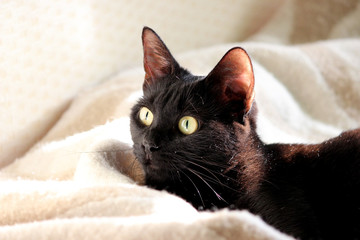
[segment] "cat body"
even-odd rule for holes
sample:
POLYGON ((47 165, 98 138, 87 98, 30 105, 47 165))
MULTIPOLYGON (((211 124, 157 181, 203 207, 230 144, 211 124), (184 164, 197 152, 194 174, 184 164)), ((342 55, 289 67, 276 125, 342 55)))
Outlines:
POLYGON ((328 238, 349 239, 360 238, 360 129, 343 133, 339 136, 319 144, 264 144, 256 133, 256 121, 257 107, 254 101, 254 77, 250 59, 242 48, 230 49, 211 72, 206 76, 194 76, 178 64, 165 45, 153 30, 144 27, 143 34, 145 80, 143 86, 144 95, 132 109, 131 118, 131 129, 135 156, 144 167, 146 185, 160 190, 164 189, 183 198, 199 209, 215 209, 222 208, 245 209, 260 216, 271 225, 288 234, 305 239, 315 239, 328 238))
POLYGON ((253 212, 262 216, 264 220, 281 230, 295 236, 300 236, 304 239, 318 238, 329 239, 355 239, 360 237, 360 153, 359 149, 360 143, 360 129, 344 132, 339 136, 326 141, 320 144, 307 145, 299 144, 273 144, 264 146, 264 154, 266 158, 266 172, 263 178, 266 181, 260 181, 260 186, 248 200, 248 209, 253 212))

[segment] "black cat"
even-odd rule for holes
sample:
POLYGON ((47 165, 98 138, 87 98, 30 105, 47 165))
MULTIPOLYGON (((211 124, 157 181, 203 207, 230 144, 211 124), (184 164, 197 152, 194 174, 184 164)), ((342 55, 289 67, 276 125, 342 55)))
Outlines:
POLYGON ((250 58, 242 48, 234 48, 228 51, 216 66, 206 77, 194 76, 178 64, 165 45, 152 29, 144 27, 142 36, 144 51, 145 80, 143 86, 144 95, 132 109, 131 118, 131 129, 135 155, 144 168, 146 185, 158 189, 164 189, 183 198, 199 209, 211 209, 226 208, 247 209, 253 213, 259 215, 267 222, 285 233, 304 239, 360 239, 360 129, 346 132, 337 137, 316 145, 294 144, 264 144, 256 133, 256 117, 257 109, 254 99, 254 76, 250 58))

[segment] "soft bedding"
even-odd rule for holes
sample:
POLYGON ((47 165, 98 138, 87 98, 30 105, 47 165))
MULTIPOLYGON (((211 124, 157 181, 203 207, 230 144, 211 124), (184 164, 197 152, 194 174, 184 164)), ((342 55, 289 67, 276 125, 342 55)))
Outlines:
MULTIPOLYGON (((83 88, 75 94, 72 100, 63 104, 62 109, 35 144, 22 154, 6 162, 0 170, 0 239, 235 239, 292 239, 263 222, 261 218, 246 211, 235 211, 199 212, 183 200, 164 191, 156 191, 143 186, 143 172, 133 155, 128 116, 132 106, 141 95, 141 88, 144 75, 140 62, 137 67, 125 68, 114 76, 83 88)), ((329 24, 305 25, 295 19, 302 14, 310 14, 317 9, 308 9, 310 5, 297 1, 286 1, 276 6, 277 10, 259 30, 258 24, 251 35, 242 42, 222 43, 175 54, 179 62, 195 74, 206 75, 226 51, 233 46, 240 46, 246 49, 252 58, 255 75, 256 101, 259 109, 258 122, 258 133, 265 142, 302 142, 309 143, 318 142, 338 134, 343 130, 360 127, 360 23, 360 4, 354 0, 354 6, 341 12, 333 10, 335 2, 329 5, 318 3, 317 17, 326 14, 321 7, 337 12, 330 18, 326 18, 329 24), (311 36, 310 31, 318 31, 317 37, 311 36), (293 22, 283 22, 287 19, 293 22)), ((57 92, 56 85, 51 91, 57 92)))

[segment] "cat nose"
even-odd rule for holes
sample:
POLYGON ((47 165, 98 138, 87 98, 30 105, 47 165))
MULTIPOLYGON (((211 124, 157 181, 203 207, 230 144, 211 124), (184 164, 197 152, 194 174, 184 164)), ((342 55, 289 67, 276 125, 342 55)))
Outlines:
POLYGON ((154 152, 159 150, 161 148, 158 146, 150 146, 150 149, 149 147, 150 152, 154 152))
POLYGON ((144 147, 146 152, 155 152, 159 150, 160 148, 161 147, 155 144, 149 143, 145 141, 144 140, 143 145, 144 147))

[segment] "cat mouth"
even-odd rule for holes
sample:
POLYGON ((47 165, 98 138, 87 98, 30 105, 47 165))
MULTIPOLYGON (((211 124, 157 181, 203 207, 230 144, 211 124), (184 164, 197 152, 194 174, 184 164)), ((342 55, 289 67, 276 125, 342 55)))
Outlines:
POLYGON ((142 165, 144 170, 145 170, 146 174, 155 176, 160 175, 158 176, 163 175, 167 173, 168 169, 168 161, 165 153, 165 157, 163 151, 158 151, 154 152, 146 151, 146 150, 142 145, 142 147, 138 153, 138 157, 139 161, 142 165))
POLYGON ((144 167, 149 170, 154 171, 159 171, 160 169, 160 167, 156 164, 154 164, 154 160, 152 154, 146 153, 145 151, 144 158, 144 167))
POLYGON ((149 166, 147 165, 152 165, 152 159, 151 155, 145 152, 144 161, 144 165, 149 166))

